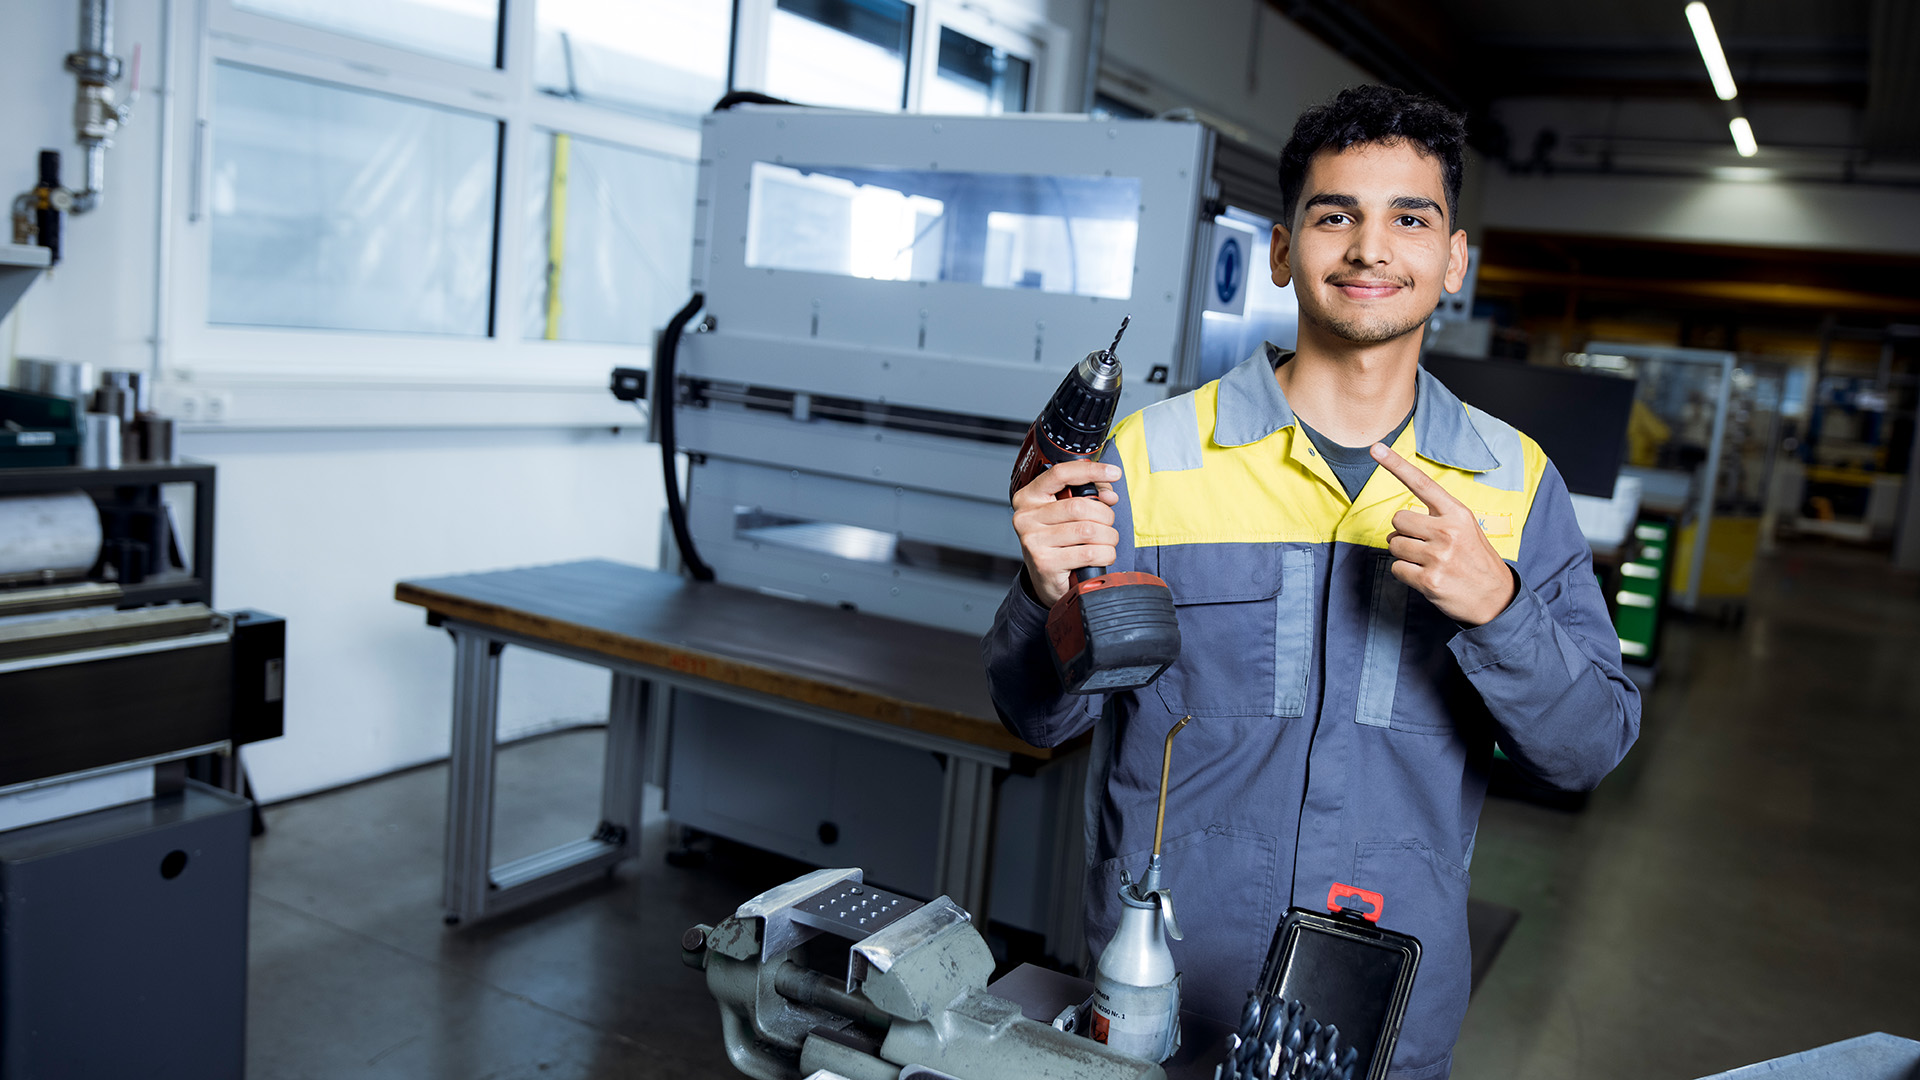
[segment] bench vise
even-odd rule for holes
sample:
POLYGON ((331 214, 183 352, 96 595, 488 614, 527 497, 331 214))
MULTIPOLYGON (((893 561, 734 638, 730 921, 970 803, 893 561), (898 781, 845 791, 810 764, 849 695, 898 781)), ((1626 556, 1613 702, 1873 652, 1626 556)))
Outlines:
POLYGON ((706 974, 707 986, 719 1005, 727 1051, 733 1066, 756 1080, 798 1080, 821 1071, 853 1080, 902 1080, 903 1076, 985 1080, 1166 1080, 1161 1066, 1023 1016, 1019 1006, 985 991, 995 963, 971 916, 945 896, 924 904, 866 884, 860 869, 822 869, 786 883, 748 901, 715 926, 697 925, 682 936, 683 960, 706 974), (845 981, 819 970, 845 952, 845 981))

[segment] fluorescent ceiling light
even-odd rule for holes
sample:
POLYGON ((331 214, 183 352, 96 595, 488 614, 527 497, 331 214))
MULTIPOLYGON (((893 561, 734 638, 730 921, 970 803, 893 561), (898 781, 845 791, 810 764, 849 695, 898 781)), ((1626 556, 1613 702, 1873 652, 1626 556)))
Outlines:
POLYGON ((1717 95, 1722 101, 1733 100, 1737 95, 1736 86, 1706 4, 1697 0, 1686 5, 1685 14, 1690 24, 1717 95))
POLYGON ((1743 116, 1735 116, 1729 123, 1730 131, 1739 153, 1742 157, 1754 157, 1758 151, 1757 143, 1748 120, 1743 116))
POLYGON ((1712 168, 1711 173, 1716 179, 1735 182, 1761 182, 1773 180, 1778 176, 1776 170, 1769 168, 1746 166, 1720 166, 1712 168))

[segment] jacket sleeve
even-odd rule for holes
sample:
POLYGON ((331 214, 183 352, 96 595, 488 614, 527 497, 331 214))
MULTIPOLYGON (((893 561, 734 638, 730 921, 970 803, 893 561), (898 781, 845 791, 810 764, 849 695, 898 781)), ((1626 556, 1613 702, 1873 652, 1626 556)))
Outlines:
POLYGON ((1492 713, 1502 750, 1538 780, 1568 790, 1591 790, 1620 762, 1637 737, 1641 715, 1640 691, 1623 673, 1617 635, 1593 571, 1590 549, 1577 523, 1568 491, 1556 468, 1549 461, 1539 482, 1523 533, 1516 595, 1507 609, 1494 620, 1456 635, 1448 646, 1492 713))
MULTIPOLYGON (((1003 725, 1020 739, 1038 747, 1054 747, 1089 730, 1102 713, 1106 695, 1071 696, 1064 693, 1052 660, 1046 636, 1047 610, 1031 595, 1023 568, 1012 584, 981 644, 992 699, 1003 725)), ((1113 485, 1119 496, 1115 525, 1120 535, 1114 570, 1135 569, 1130 507, 1124 478, 1113 485)), ((1110 441, 1100 460, 1120 466, 1120 457, 1110 441)))

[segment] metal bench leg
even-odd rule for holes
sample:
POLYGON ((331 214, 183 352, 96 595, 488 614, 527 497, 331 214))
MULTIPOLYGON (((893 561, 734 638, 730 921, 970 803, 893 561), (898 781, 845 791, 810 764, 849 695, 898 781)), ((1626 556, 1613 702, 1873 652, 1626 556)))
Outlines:
POLYGON ((455 643, 452 733, 448 787, 448 818, 445 860, 444 902, 446 922, 452 923, 479 917, 484 911, 489 879, 497 717, 501 643, 469 631, 449 629, 455 643))
POLYGON ((648 681, 617 671, 613 674, 603 772, 600 828, 596 837, 617 843, 627 854, 637 850, 640 835, 644 779, 648 776, 649 700, 653 691, 648 681))

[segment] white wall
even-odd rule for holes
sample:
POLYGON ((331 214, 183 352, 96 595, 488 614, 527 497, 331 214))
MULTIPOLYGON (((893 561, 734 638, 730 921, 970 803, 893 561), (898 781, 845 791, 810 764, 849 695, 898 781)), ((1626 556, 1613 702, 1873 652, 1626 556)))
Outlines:
MULTIPOLYGON (((235 433, 205 432, 187 437, 184 452, 220 467, 216 532, 219 605, 257 607, 288 617, 288 693, 285 737, 249 748, 245 756, 257 791, 266 797, 323 787, 447 754, 452 655, 449 636, 425 625, 423 610, 393 601, 394 582, 403 579, 597 557, 655 565, 660 503, 659 454, 635 429, 582 431, 514 430, 235 433)), ((603 670, 511 648, 503 656, 501 731, 505 737, 579 721, 605 720, 609 678, 603 670)))
MULTIPOLYGON (((151 92, 159 66, 159 17, 156 3, 122 3, 115 49, 125 58, 140 43, 142 92, 133 123, 122 130, 108 159, 106 203, 91 214, 68 218, 63 262, 34 285, 13 317, 0 324, 0 346, 12 355, 92 360, 98 366, 146 369, 151 361, 156 252, 156 199, 159 152, 158 96, 151 92)), ((63 68, 64 57, 77 46, 78 8, 71 0, 6 3, 0 43, 0 171, 0 201, 10 206, 14 196, 35 186, 38 150, 55 148, 63 154, 63 178, 70 187, 84 186, 84 161, 73 139, 74 77, 63 68)))
POLYGON ((1155 111, 1183 107, 1202 109, 1241 128, 1248 141, 1276 153, 1285 142, 1300 111, 1350 85, 1373 81, 1371 76, 1280 15, 1266 0, 1109 0, 1103 52, 1103 89, 1126 101, 1155 111))
MULTIPOLYGON (((1234 135, 1277 155, 1284 145, 1300 112, 1348 86, 1375 81, 1372 76, 1279 14, 1267 0, 1185 0, 1179 4, 1149 0, 1112 0, 1107 16, 1102 89, 1120 99, 1156 111, 1193 107, 1206 119, 1225 123, 1234 135)), ((1458 222, 1478 240, 1485 162, 1469 148, 1458 222)))
MULTIPOLYGON (((445 756, 448 744, 451 648, 447 635, 426 627, 420 611, 391 600, 397 579, 598 556, 654 565, 662 500, 657 452, 631 427, 401 430, 398 422, 384 431, 187 431, 180 439, 182 453, 219 465, 216 537, 217 602, 224 607, 256 607, 288 618, 287 735, 245 753, 261 798, 283 798, 445 756)), ((118 4, 117 52, 128 58, 139 43, 144 95, 109 157, 107 197, 100 211, 68 220, 66 256, 0 327, 8 365, 16 354, 91 361, 101 367, 149 368, 155 357, 156 230, 160 193, 159 3, 118 4)), ((73 81, 60 64, 75 44, 78 11, 70 0, 9 3, 0 61, 0 193, 7 198, 32 186, 40 147, 68 151, 65 179, 78 184, 80 163, 71 140, 73 81)), ((507 736, 606 715, 606 674, 509 649, 503 680, 502 733, 507 736)))

